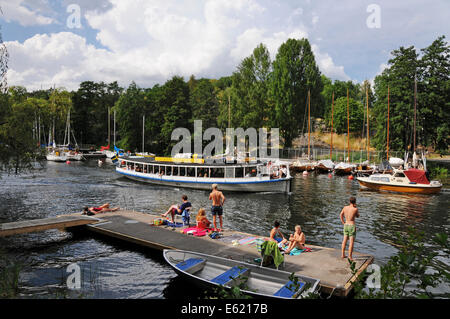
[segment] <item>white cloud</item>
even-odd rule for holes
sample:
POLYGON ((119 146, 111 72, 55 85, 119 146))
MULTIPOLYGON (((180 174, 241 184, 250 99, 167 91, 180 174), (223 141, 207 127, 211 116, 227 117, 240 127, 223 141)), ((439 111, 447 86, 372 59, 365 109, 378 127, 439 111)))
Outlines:
POLYGON ((15 21, 23 26, 42 25, 47 25, 57 22, 52 18, 41 15, 35 11, 30 10, 25 4, 26 1, 22 0, 0 0, 0 6, 2 10, 4 19, 8 22, 15 21))
POLYGON ((270 53, 272 60, 275 58, 278 49, 284 41, 290 38, 300 39, 309 37, 306 30, 302 28, 297 28, 288 33, 283 31, 271 33, 264 29, 250 28, 245 31, 237 37, 235 47, 232 48, 229 55, 238 63, 244 58, 252 54, 255 47, 261 43, 265 45, 270 53))
POLYGON ((345 73, 343 66, 336 66, 331 56, 327 53, 322 53, 319 48, 316 44, 312 44, 311 47, 314 53, 316 61, 322 73, 329 77, 333 79, 349 81, 350 77, 345 73))

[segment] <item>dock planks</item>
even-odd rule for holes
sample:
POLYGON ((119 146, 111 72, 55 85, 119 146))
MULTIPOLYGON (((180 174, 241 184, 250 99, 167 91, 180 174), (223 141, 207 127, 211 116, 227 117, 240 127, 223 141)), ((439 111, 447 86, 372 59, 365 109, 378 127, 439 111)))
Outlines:
POLYGON ((6 223, 0 224, 0 237, 10 236, 20 234, 43 231, 51 229, 61 229, 85 225, 98 222, 99 220, 95 218, 78 214, 79 215, 64 215, 60 216, 41 219, 28 220, 6 223))
MULTIPOLYGON (((97 215, 102 220, 95 224, 90 224, 86 226, 88 230, 104 235, 159 250, 168 249, 177 249, 203 253, 252 263, 254 259, 260 257, 255 245, 232 245, 231 241, 215 240, 207 236, 201 237, 189 236, 181 233, 182 227, 175 228, 164 226, 151 226, 153 219, 160 217, 145 213, 125 211, 97 215)), ((322 288, 325 293, 341 296, 347 296, 357 276, 373 262, 373 256, 356 252, 353 255, 358 274, 354 276, 351 272, 347 259, 340 259, 340 249, 329 248, 311 245, 306 245, 313 250, 296 256, 286 256, 284 270, 285 271, 320 279, 322 288)), ((223 233, 224 237, 262 237, 226 229, 223 233)))

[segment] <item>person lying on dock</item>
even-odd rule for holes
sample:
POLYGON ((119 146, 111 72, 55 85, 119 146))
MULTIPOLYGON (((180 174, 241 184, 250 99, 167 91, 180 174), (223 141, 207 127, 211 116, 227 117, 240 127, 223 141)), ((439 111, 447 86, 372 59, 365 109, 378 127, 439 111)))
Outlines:
POLYGON ((288 254, 295 248, 301 249, 302 250, 306 248, 304 245, 306 240, 305 236, 301 229, 301 225, 296 225, 295 228, 295 233, 290 235, 289 242, 287 249, 285 251, 286 254, 288 254))
POLYGON ((276 242, 280 245, 277 246, 282 247, 285 243, 289 242, 288 241, 284 236, 279 229, 280 225, 281 224, 277 221, 275 221, 274 224, 274 226, 271 231, 270 234, 269 240, 272 241, 276 242))
POLYGON ((182 198, 183 203, 180 205, 173 205, 163 214, 160 215, 163 217, 167 217, 169 213, 171 214, 172 222, 173 223, 175 223, 175 214, 182 215, 183 211, 186 210, 190 210, 190 209, 192 206, 188 199, 187 195, 183 195, 182 198))
POLYGON ((84 207, 82 215, 94 215, 99 213, 112 212, 116 211, 120 209, 119 207, 111 208, 109 202, 98 207, 87 207, 89 206, 84 207))
POLYGON ((204 208, 200 208, 202 209, 199 209, 196 219, 198 229, 204 229, 209 228, 209 227, 211 223, 207 218, 206 216, 206 212, 204 208))

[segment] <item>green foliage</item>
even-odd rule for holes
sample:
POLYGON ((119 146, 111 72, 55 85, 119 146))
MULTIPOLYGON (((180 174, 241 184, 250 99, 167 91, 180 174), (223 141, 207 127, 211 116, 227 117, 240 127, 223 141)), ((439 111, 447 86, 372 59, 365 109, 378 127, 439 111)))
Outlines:
POLYGON ((19 292, 20 274, 23 267, 21 263, 12 260, 6 257, 3 251, 0 251, 0 298, 13 298, 17 296, 19 292))
POLYGON ((337 133, 341 134, 343 133, 347 133, 347 125, 349 123, 350 133, 361 132, 364 119, 364 111, 363 107, 360 102, 356 101, 352 98, 349 98, 348 104, 349 114, 349 121, 347 121, 348 117, 347 108, 347 97, 342 97, 335 100, 334 115, 334 127, 337 133))
MULTIPOLYGON (((424 233, 409 227, 407 237, 397 232, 397 240, 400 246, 400 251, 395 255, 391 257, 385 265, 381 267, 381 289, 371 288, 365 289, 362 279, 357 280, 354 284, 355 294, 355 298, 384 299, 413 298, 433 298, 437 296, 429 289, 437 287, 441 283, 450 283, 450 279, 449 266, 439 260, 439 254, 434 252, 430 252, 429 248, 425 246, 425 237, 424 233)), ((450 246, 447 234, 435 234, 433 241, 441 248, 444 254, 448 255, 450 246)), ((356 274, 355 262, 349 260, 351 270, 353 274, 356 274)), ((367 273, 363 273, 359 278, 364 278, 367 273)))
POLYGON ((284 139, 284 146, 291 146, 293 139, 298 135, 303 122, 305 118, 305 105, 307 108, 307 102, 308 91, 311 91, 311 110, 315 111, 316 105, 321 103, 320 93, 322 89, 321 75, 317 65, 310 45, 308 39, 295 40, 297 39, 289 39, 279 47, 273 66, 271 86, 271 96, 274 108, 271 119, 271 127, 278 127, 280 130, 280 134, 284 139))

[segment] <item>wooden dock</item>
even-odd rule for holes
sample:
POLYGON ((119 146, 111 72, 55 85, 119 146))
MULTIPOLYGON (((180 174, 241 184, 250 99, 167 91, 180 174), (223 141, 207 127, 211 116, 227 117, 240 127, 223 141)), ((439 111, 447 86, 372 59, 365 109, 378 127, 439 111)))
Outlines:
MULTIPOLYGON (((117 212, 95 215, 102 219, 96 223, 86 224, 85 228, 108 237, 112 237, 139 245, 158 250, 169 249, 177 249, 204 253, 252 263, 254 259, 260 257, 255 244, 245 244, 233 245, 232 239, 263 237, 230 230, 223 230, 223 239, 212 239, 208 236, 200 237, 194 237, 181 233, 182 227, 152 226, 153 219, 161 217, 145 213, 128 211, 119 211, 117 212)), ((322 247, 318 246, 306 245, 313 250, 296 256, 285 256, 285 271, 320 279, 323 292, 344 297, 348 295, 352 288, 352 284, 360 273, 374 260, 373 256, 356 252, 353 255, 358 273, 353 276, 347 260, 340 259, 340 249, 322 247)))
POLYGON ((85 225, 93 223, 97 223, 99 219, 79 214, 77 215, 64 215, 56 217, 47 218, 41 219, 27 220, 7 223, 0 224, 0 237, 2 237, 33 232, 38 232, 47 230, 52 229, 63 229, 72 227, 85 225))

